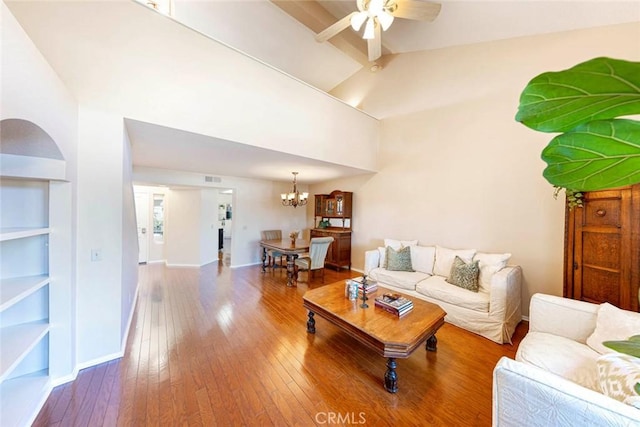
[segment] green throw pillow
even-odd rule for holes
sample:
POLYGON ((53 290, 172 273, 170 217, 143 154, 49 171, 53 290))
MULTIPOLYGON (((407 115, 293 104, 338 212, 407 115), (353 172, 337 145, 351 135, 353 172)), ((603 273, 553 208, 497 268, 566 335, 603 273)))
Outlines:
POLYGON ((410 247, 408 246, 400 249, 396 251, 391 247, 386 247, 386 269, 392 271, 406 271, 413 272, 411 261, 411 256, 410 247))
POLYGON ((468 264, 465 263, 460 257, 456 256, 452 265, 449 277, 445 280, 449 283, 474 292, 478 292, 479 286, 478 278, 479 276, 479 261, 477 260, 468 264))

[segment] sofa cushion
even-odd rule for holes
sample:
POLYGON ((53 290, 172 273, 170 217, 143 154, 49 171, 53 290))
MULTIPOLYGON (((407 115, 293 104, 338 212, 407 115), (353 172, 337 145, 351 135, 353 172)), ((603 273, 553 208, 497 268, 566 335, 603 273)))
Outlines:
POLYGON ((411 260, 412 266, 415 271, 419 271, 424 273, 433 274, 433 271, 435 259, 435 246, 422 246, 414 245, 410 246, 411 256, 411 260))
POLYGON ((490 290, 492 276, 506 266, 508 261, 511 257, 511 253, 499 254, 478 252, 474 256, 473 261, 479 261, 480 274, 479 272, 479 286, 488 291, 490 290))
POLYGON ((377 248, 379 255, 379 262, 378 266, 384 268, 386 268, 386 247, 379 247, 377 248))
POLYGON ((627 354, 617 353, 608 353, 597 358, 597 363, 599 382, 603 393, 608 396, 620 401, 634 406, 640 401, 640 397, 636 391, 636 384, 640 383, 640 359, 627 354))
POLYGON ((445 280, 449 283, 474 292, 477 292, 479 287, 478 283, 479 269, 479 261, 473 261, 469 263, 465 263, 459 256, 456 256, 452 265, 451 271, 449 277, 445 280))
POLYGON ((368 277, 376 281, 381 285, 387 284, 393 286, 403 289, 412 290, 416 290, 416 284, 430 276, 428 274, 421 272, 392 271, 382 268, 375 268, 369 272, 368 277))
POLYGON ((539 367, 594 391, 601 392, 596 361, 600 355, 588 346, 567 338, 548 333, 530 331, 521 342, 516 355, 516 359, 539 367))
POLYGON ((397 250, 403 247, 418 245, 418 240, 400 240, 384 238, 384 245, 385 247, 389 247, 389 246, 397 250))
POLYGON ((488 313, 489 309, 489 294, 486 292, 473 292, 447 283, 444 277, 434 275, 423 281, 417 284, 416 289, 417 292, 428 297, 454 305, 468 309, 484 313, 488 313))
POLYGON ((389 245, 386 249, 386 265, 387 270, 394 271, 404 271, 411 272, 415 271, 412 267, 411 258, 411 254, 410 247, 404 247, 400 249, 396 250, 389 245))
POLYGON ((587 345, 596 351, 601 354, 609 353, 615 351, 601 344, 605 341, 611 341, 626 340, 635 335, 640 335, 640 313, 623 310, 608 303, 604 303, 599 306, 596 319, 596 326, 594 331, 586 340, 587 345))
POLYGON ((441 276, 448 277, 450 273, 455 256, 459 256, 465 263, 471 262, 476 250, 474 249, 458 250, 446 248, 436 245, 435 254, 434 274, 441 276))

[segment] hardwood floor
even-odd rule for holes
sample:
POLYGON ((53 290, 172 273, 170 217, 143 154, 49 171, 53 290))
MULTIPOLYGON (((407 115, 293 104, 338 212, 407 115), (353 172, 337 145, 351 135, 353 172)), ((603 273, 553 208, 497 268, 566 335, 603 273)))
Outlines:
MULTIPOLYGON (((399 390, 397 394, 386 393, 381 383, 387 361, 320 318, 316 318, 317 334, 306 333, 306 311, 302 305, 302 296, 309 287, 323 286, 320 274, 307 283, 307 273, 302 271, 298 288, 286 288, 286 271, 282 268, 262 274, 259 266, 230 269, 221 262, 198 269, 168 268, 158 264, 141 266, 139 296, 124 357, 80 372, 76 380, 55 388, 35 421, 34 426, 74 426, 211 425, 249 426, 276 425, 338 425, 361 424, 376 426, 399 425, 490 426, 491 420, 492 369, 502 355, 512 357, 527 328, 526 322, 519 325, 512 345, 499 345, 447 323, 438 331, 438 352, 426 352, 423 345, 407 359, 398 359, 399 390)), ((325 284, 358 275, 354 272, 325 270, 325 284)))

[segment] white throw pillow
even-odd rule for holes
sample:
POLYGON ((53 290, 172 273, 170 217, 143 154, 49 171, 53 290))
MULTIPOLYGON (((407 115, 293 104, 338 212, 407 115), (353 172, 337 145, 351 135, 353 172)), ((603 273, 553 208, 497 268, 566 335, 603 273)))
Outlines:
POLYGON ((640 359, 629 355, 615 352, 599 356, 597 363, 599 382, 602 389, 602 393, 610 397, 633 406, 636 406, 640 398, 634 389, 637 383, 640 383, 640 359))
POLYGON ((445 277, 449 277, 453 262, 456 256, 460 257, 465 263, 471 263, 476 252, 476 249, 469 249, 459 250, 446 248, 436 245, 435 250, 435 255, 434 274, 445 277))
POLYGON ((412 268, 417 271, 429 274, 433 274, 433 271, 435 259, 435 246, 424 246, 412 245, 410 247, 412 268))
POLYGON ((378 247, 379 257, 379 267, 384 268, 386 268, 386 248, 384 247, 378 247))
POLYGON ((604 303, 599 306, 596 319, 596 326, 594 331, 586 340, 587 345, 596 351, 601 354, 610 353, 615 351, 605 346, 601 342, 608 341, 619 341, 628 340, 631 336, 640 335, 640 313, 623 310, 608 303, 604 303))
POLYGON ((402 248, 403 247, 410 246, 414 246, 418 244, 418 240, 401 240, 389 239, 385 238, 384 241, 384 245, 385 247, 389 246, 393 248, 394 250, 398 250, 402 248))
POLYGON ((477 252, 473 259, 474 261, 478 260, 480 269, 479 280, 480 289, 481 288, 488 291, 490 290, 492 276, 506 266, 508 261, 511 257, 511 253, 500 254, 496 254, 477 252))

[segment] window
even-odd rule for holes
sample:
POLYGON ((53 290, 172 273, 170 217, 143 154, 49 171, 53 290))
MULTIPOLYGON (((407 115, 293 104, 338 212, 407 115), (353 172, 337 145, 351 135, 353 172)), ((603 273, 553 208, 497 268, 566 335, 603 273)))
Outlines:
POLYGON ((163 242, 164 230, 164 194, 153 194, 153 233, 155 242, 163 242))

